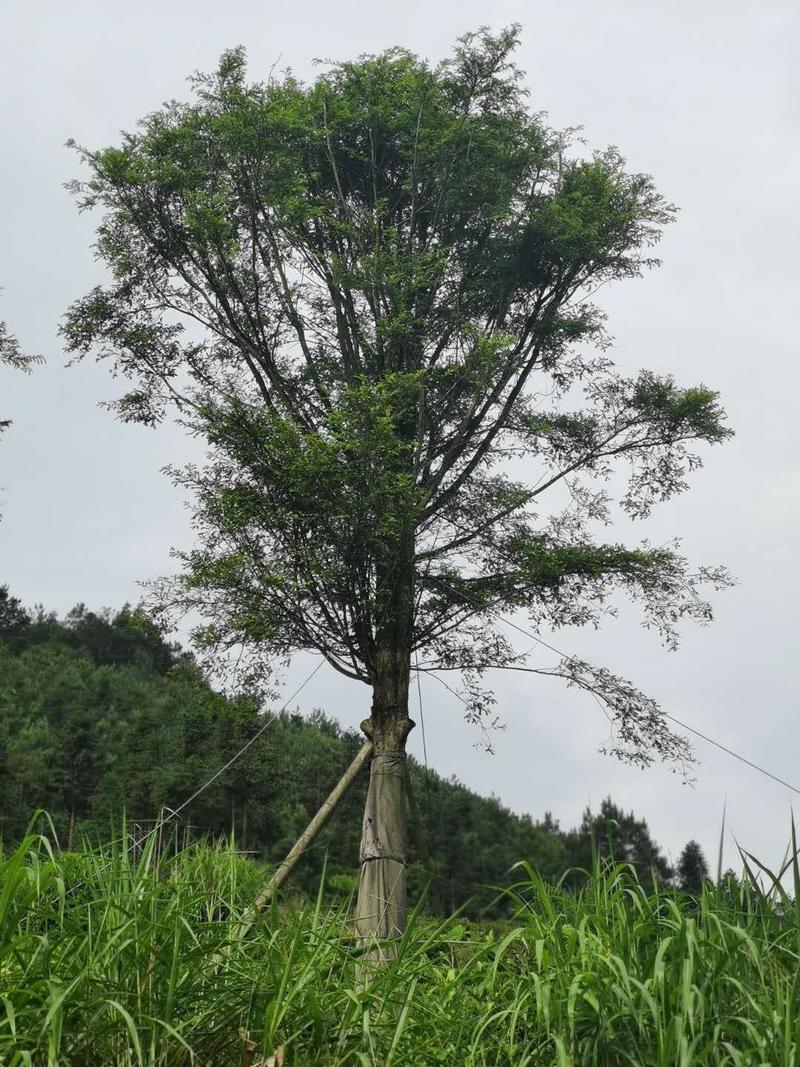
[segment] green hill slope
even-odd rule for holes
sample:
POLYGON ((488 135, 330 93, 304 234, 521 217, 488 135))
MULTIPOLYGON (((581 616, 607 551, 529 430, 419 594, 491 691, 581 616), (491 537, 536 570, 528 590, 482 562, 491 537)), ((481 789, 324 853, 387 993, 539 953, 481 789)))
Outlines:
MULTIPOLYGON (((213 689, 189 655, 166 641, 142 612, 125 607, 115 614, 90 612, 80 605, 64 618, 27 610, 0 587, 0 771, 4 785, 0 795, 0 833, 7 846, 20 839, 34 810, 43 808, 52 818, 61 847, 72 848, 85 838, 103 841, 119 829, 124 815, 129 826, 148 830, 164 808, 173 808, 205 781, 261 727, 264 718, 256 702, 245 695, 230 700, 213 689)), ((418 815, 411 830, 416 849, 410 887, 415 896, 432 878, 431 907, 448 912, 469 900, 468 915, 487 908, 494 895, 484 887, 503 882, 511 865, 524 859, 550 880, 574 867, 591 865, 593 833, 601 851, 608 851, 611 831, 615 855, 632 863, 643 877, 669 877, 669 868, 643 823, 606 800, 598 814, 585 813, 580 827, 565 833, 547 814, 540 822, 511 812, 496 799, 481 796, 412 762, 411 777, 418 815)), ((237 763, 180 814, 179 841, 233 836, 237 848, 269 863, 282 858, 357 751, 362 739, 319 712, 312 715, 280 714, 237 763)), ((325 857, 333 885, 344 889, 355 874, 366 776, 346 795, 333 819, 296 872, 293 884, 308 891, 317 886, 325 857)))

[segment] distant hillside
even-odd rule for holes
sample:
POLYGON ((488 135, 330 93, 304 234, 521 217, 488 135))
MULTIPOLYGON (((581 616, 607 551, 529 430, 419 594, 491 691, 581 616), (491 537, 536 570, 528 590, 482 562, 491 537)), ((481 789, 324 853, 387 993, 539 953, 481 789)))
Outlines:
MULTIPOLYGON (((62 620, 40 610, 30 612, 0 586, 0 834, 7 845, 21 837, 35 808, 50 814, 62 847, 76 847, 84 836, 108 838, 124 818, 146 829, 165 807, 177 805, 207 779, 264 723, 256 702, 245 695, 230 700, 212 689, 189 654, 167 642, 143 612, 126 606, 117 613, 94 613, 79 605, 62 620)), ((486 887, 508 882, 510 866, 524 860, 550 880, 572 868, 591 866, 593 835, 597 847, 635 865, 642 877, 668 878, 671 872, 643 822, 605 801, 599 814, 586 813, 579 828, 564 833, 548 814, 540 821, 514 815, 495 798, 480 797, 453 779, 446 780, 412 761, 410 771, 417 818, 412 819, 412 896, 433 879, 430 903, 437 910, 451 910, 469 900, 468 914, 490 905, 493 895, 486 887), (437 858, 435 868, 426 861, 426 851, 437 858)), ((309 716, 282 713, 236 764, 181 813, 180 839, 233 834, 239 848, 269 862, 282 858, 357 751, 362 739, 318 711, 309 716)), ((292 884, 308 891, 317 886, 326 853, 331 885, 346 890, 355 874, 366 780, 365 775, 343 800, 332 821, 299 868, 292 884)))

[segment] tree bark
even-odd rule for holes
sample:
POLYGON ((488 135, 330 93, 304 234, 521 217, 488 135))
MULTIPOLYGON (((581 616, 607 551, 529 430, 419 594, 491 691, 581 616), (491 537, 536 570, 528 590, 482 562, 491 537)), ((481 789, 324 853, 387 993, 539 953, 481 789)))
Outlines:
MULTIPOLYGON (((398 516, 400 529, 388 539, 375 568, 375 639, 370 651, 370 678, 372 686, 371 716, 360 725, 373 747, 369 784, 363 819, 355 926, 363 962, 359 983, 366 983, 372 970, 395 958, 407 921, 407 771, 406 740, 414 724, 407 714, 415 611, 415 514, 410 510, 398 516)), ((414 414, 397 430, 412 448, 417 422, 414 414)), ((406 477, 414 472, 400 471, 406 477)))
POLYGON ((388 668, 378 672, 373 685, 373 704, 371 717, 362 723, 362 729, 372 742, 374 751, 370 765, 370 778, 363 820, 358 894, 356 905, 356 931, 365 964, 379 966, 396 957, 398 941, 406 929, 407 913, 406 867, 407 863, 407 772, 406 739, 414 724, 408 717, 408 685, 411 659, 394 649, 385 658, 391 661, 388 668), (409 663, 405 670, 403 661, 407 657, 409 663))

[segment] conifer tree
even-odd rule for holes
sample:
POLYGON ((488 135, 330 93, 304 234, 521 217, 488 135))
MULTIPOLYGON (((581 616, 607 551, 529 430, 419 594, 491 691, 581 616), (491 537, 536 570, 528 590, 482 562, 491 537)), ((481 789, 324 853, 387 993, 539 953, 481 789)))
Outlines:
POLYGON ((680 889, 692 893, 699 893, 702 889, 703 884, 709 877, 709 871, 706 859, 700 845, 695 840, 690 840, 684 848, 679 858, 677 868, 678 884, 680 889))

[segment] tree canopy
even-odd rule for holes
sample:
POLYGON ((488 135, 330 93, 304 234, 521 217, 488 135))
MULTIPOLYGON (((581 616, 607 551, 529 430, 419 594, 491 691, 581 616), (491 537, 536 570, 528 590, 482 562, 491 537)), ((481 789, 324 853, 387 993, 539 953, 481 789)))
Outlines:
MULTIPOLYGON (((693 570, 674 547, 596 543, 590 531, 611 516, 607 480, 623 464, 629 473, 619 504, 634 517, 687 487, 686 474, 700 464, 691 443, 717 443, 729 436, 715 392, 701 385, 682 389, 667 375, 620 376, 608 356, 602 316, 590 297, 603 283, 636 276, 656 262, 651 249, 674 212, 646 175, 629 172, 616 149, 580 158, 570 134, 551 129, 534 110, 512 57, 517 29, 494 35, 484 31, 461 38, 451 58, 435 66, 400 48, 330 66, 308 85, 289 74, 249 83, 242 49, 224 53, 214 74, 194 76, 192 101, 171 103, 146 118, 114 148, 80 151, 91 176, 73 185, 81 206, 102 211, 97 248, 113 279, 73 305, 63 330, 71 351, 105 356, 136 385, 115 403, 120 417, 155 424, 171 411, 212 447, 209 465, 173 473, 194 492, 199 546, 182 554, 183 576, 163 592, 173 605, 208 617, 195 636, 208 651, 240 645, 272 661, 300 649, 318 651, 339 672, 374 685, 390 650, 400 649, 401 672, 420 654, 425 668, 465 670, 468 713, 479 718, 489 707, 471 682, 485 665, 513 662, 518 655, 497 622, 498 610, 525 610, 537 628, 598 622, 618 590, 643 602, 646 618, 672 644, 680 618, 710 616, 698 589, 702 581, 725 582, 723 571, 693 570)), ((688 748, 634 687, 575 659, 556 671, 605 698, 617 727, 616 753, 644 763, 656 755, 683 760, 688 748)))

